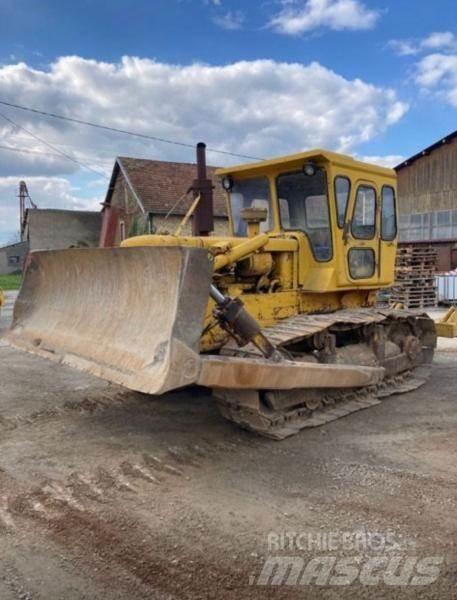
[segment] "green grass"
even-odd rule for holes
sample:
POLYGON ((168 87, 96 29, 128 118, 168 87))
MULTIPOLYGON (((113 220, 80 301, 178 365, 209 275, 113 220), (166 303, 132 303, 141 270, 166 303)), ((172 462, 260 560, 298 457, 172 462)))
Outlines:
POLYGON ((12 290, 17 290, 20 288, 22 276, 19 272, 18 274, 0 275, 0 289, 5 291, 12 290))

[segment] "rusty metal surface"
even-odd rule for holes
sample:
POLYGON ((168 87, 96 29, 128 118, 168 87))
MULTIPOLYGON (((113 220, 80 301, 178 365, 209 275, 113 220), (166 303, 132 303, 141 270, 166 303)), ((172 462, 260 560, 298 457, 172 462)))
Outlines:
POLYGON ((206 145, 201 142, 197 144, 197 177, 193 183, 194 197, 201 196, 201 198, 194 213, 192 224, 194 236, 208 236, 214 229, 213 187, 212 181, 207 177, 206 154, 206 145))
MULTIPOLYGON (((385 320, 386 316, 385 312, 377 311, 373 309, 347 309, 328 314, 314 315, 301 315, 292 317, 280 322, 276 325, 266 328, 265 333, 273 343, 279 345, 290 344, 292 336, 295 343, 304 338, 321 332, 326 329, 334 325, 339 324, 364 325, 374 323, 379 323, 385 320)), ((402 315, 405 316, 405 311, 402 311, 402 315)), ((390 311, 393 315, 395 311, 390 311)))
MULTIPOLYGON (((323 374, 319 385, 298 386, 289 391, 272 387, 264 393, 265 387, 259 387, 259 391, 242 392, 232 389, 215 389, 222 415, 243 427, 267 437, 282 439, 295 434, 303 428, 314 427, 377 404, 384 397, 413 390, 425 383, 428 376, 428 364, 432 359, 436 341, 436 333, 433 320, 421 312, 409 310, 375 309, 343 310, 323 315, 302 315, 288 318, 276 325, 265 329, 265 333, 272 342, 285 348, 307 338, 311 340, 310 348, 300 359, 317 361, 318 357, 312 349, 315 342, 320 343, 324 335, 331 335, 332 328, 359 329, 361 337, 357 343, 334 350, 333 362, 348 362, 352 368, 363 369, 362 365, 367 363, 384 367, 386 372, 385 380, 360 388, 346 389, 341 385, 337 385, 340 389, 331 389, 335 380, 329 379, 323 374), (369 343, 369 329, 373 324, 391 334, 397 343, 385 338, 382 359, 376 356, 376 347, 369 343)), ((233 345, 223 350, 230 357, 242 356, 254 358, 258 352, 252 345, 238 350, 233 345)), ((308 367, 316 366, 313 361, 308 367)))
MULTIPOLYGON (((303 429, 318 427, 356 412, 372 407, 391 395, 409 392, 421 387, 427 381, 430 371, 428 367, 420 367, 396 377, 385 380, 377 385, 359 389, 337 392, 324 389, 317 398, 314 390, 291 390, 296 397, 296 407, 279 410, 268 410, 262 402, 258 392, 251 391, 248 395, 232 390, 216 390, 219 401, 219 408, 223 416, 244 428, 275 440, 281 440, 296 434, 303 429)), ((278 392, 280 397, 283 392, 278 392)))
POLYGON ((11 344, 30 352, 89 372, 97 376, 139 391, 155 394, 193 383, 198 379, 200 364, 198 348, 212 275, 212 265, 205 250, 175 247, 171 248, 139 248, 75 249, 32 253, 21 290, 15 306, 13 324, 5 339, 11 344))
MULTIPOLYGON (((396 319, 419 318, 429 318, 422 311, 366 308, 368 309, 347 309, 330 313, 309 315, 305 314, 297 315, 282 320, 275 325, 264 328, 264 335, 275 345, 281 347, 296 343, 314 335, 319 334, 336 325, 367 325, 384 322, 388 318, 396 319)), ((236 344, 229 342, 224 348, 222 353, 228 355, 240 354, 236 344)), ((255 355, 260 354, 254 346, 250 345, 242 349, 246 355, 255 355)))
POLYGON ((216 356, 207 356, 202 358, 202 366, 198 384, 214 388, 255 389, 280 389, 284 390, 298 388, 354 388, 374 385, 380 382, 384 376, 384 368, 349 365, 340 365, 297 362, 286 360, 279 362, 263 359, 216 356))

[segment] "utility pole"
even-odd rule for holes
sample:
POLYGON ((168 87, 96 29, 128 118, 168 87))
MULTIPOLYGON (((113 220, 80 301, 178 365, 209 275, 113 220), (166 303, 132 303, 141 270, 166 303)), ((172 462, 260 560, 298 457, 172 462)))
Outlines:
POLYGON ((23 236, 25 225, 26 201, 28 200, 31 208, 37 208, 36 204, 35 204, 31 198, 25 181, 19 181, 19 197, 20 219, 20 238, 23 242, 23 236))

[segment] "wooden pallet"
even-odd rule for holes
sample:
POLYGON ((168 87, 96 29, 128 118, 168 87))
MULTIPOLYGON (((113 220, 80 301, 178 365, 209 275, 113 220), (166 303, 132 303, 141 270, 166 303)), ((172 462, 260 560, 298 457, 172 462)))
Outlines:
POLYGON ((412 245, 400 247, 397 252, 395 272, 395 283, 391 295, 391 301, 401 303, 409 308, 427 308, 436 306, 437 302, 437 296, 435 280, 435 276, 437 260, 437 252, 435 248, 431 247, 416 246, 412 245))

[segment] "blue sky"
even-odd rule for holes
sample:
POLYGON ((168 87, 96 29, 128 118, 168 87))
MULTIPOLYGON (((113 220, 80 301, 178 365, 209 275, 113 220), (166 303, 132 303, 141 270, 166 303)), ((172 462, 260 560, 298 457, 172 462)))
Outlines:
MULTIPOLYGON (((213 147, 258 156, 270 156, 320 145, 391 165, 410 155, 457 128, 457 13, 455 0, 270 0, 255 2, 232 0, 102 0, 96 1, 0 0, 0 100, 7 101, 189 143, 205 140, 213 147)), ((20 178, 26 179, 33 198, 41 206, 97 208, 105 190, 107 177, 116 154, 192 162, 192 151, 75 126, 0 106, 0 243, 10 240, 17 228, 15 189, 20 178), (31 133, 100 172, 95 174, 72 163, 29 134, 31 133)), ((227 157, 210 155, 212 164, 227 164, 227 157)))

